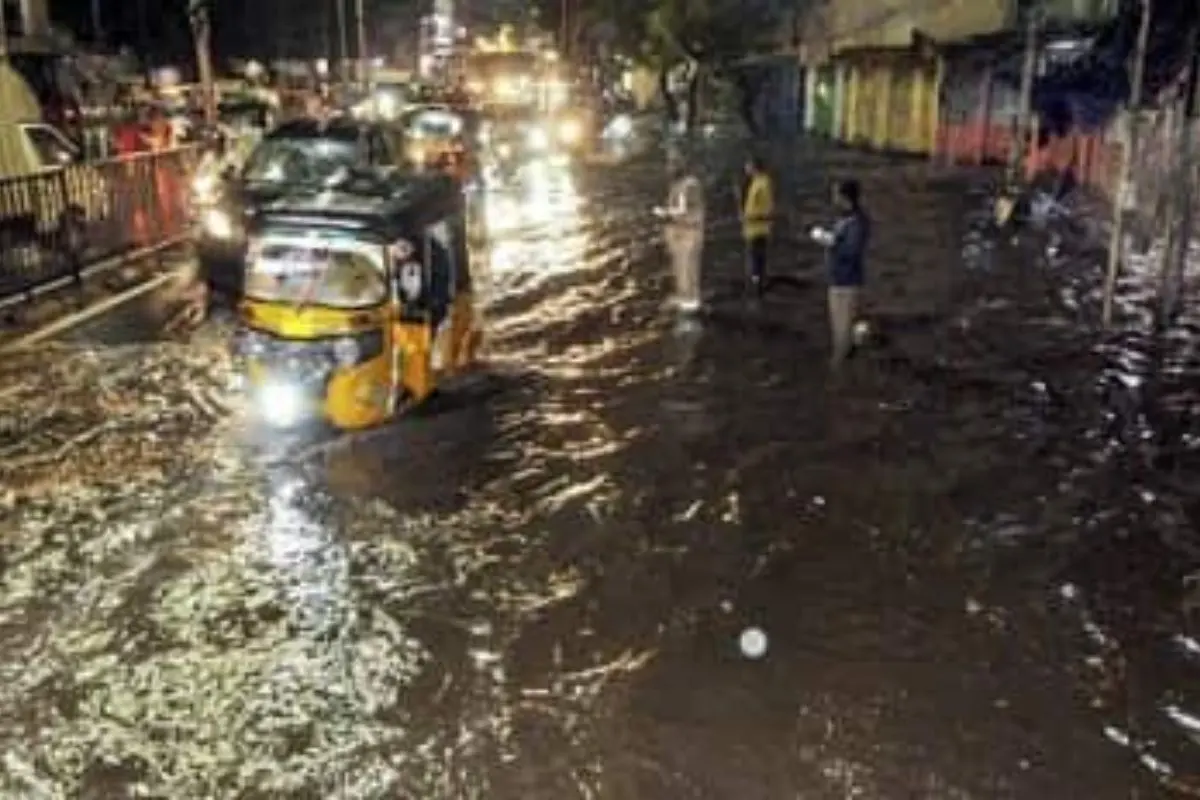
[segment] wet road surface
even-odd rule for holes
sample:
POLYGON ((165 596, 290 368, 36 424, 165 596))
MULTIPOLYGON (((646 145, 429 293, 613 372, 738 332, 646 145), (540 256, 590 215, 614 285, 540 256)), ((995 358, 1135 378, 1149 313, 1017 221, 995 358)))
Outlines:
MULTIPOLYGON (((667 308, 670 288, 650 208, 662 199, 665 177, 648 159, 584 171, 546 196, 490 249, 482 272, 489 340, 487 369, 434 406, 381 430, 269 462, 245 447, 221 321, 185 340, 150 341, 151 304, 79 329, 57 348, 5 363, 0 564, 0 795, 7 797, 454 798, 1120 798, 1164 796, 1197 780, 1200 646, 1188 593, 1198 554, 1190 486, 1188 339, 1155 344, 1130 332, 1105 342, 1073 326, 1095 316, 1096 255, 1059 242, 1048 257, 1037 235, 1015 244, 978 231, 984 198, 973 181, 807 143, 775 156, 790 209, 775 254, 782 279, 761 308, 739 298, 740 261, 731 200, 737 150, 719 146, 705 158, 711 204, 706 276, 712 309, 697 325, 681 325, 667 308), (829 376, 818 255, 795 233, 822 220, 830 177, 860 176, 876 226, 869 308, 879 339, 839 376, 829 376), (766 653, 751 659, 738 646, 748 628, 766 634, 766 653)), ((1132 332, 1148 278, 1135 269, 1122 287, 1132 332)))

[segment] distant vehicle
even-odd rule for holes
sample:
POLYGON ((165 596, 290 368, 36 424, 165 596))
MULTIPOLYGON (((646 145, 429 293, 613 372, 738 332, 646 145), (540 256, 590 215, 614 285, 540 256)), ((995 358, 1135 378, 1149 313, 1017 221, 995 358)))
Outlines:
POLYGON ((537 106, 541 100, 539 83, 542 76, 542 63, 537 54, 527 51, 506 52, 475 52, 466 56, 464 70, 468 90, 484 107, 501 106, 537 106))
POLYGON ((477 160, 474 151, 478 140, 479 118, 472 112, 438 104, 415 106, 400 118, 399 125, 405 141, 405 155, 409 163, 416 168, 444 170, 461 181, 469 180, 477 160))
POLYGON ((385 80, 376 80, 372 95, 368 98, 367 106, 364 110, 367 114, 379 119, 389 121, 394 121, 409 110, 417 101, 418 89, 407 81, 385 80))
POLYGON ((251 227, 238 353, 246 371, 253 406, 264 423, 291 431, 309 423, 326 423, 343 430, 376 426, 429 397, 445 380, 469 367, 475 361, 479 340, 462 194, 451 179, 367 169, 349 171, 323 190, 299 189, 264 208, 251 227))
POLYGON ((396 138, 388 128, 376 123, 344 117, 325 121, 305 119, 284 123, 262 137, 245 159, 212 171, 200 172, 193 188, 193 200, 197 215, 196 246, 201 265, 214 289, 239 296, 243 285, 247 225, 265 205, 301 188, 321 187, 347 170, 374 167, 395 167, 400 165, 396 138))
POLYGON ((96 169, 84 163, 82 151, 59 128, 43 120, 40 104, 21 75, 9 65, 0 64, 0 184, 0 251, 22 244, 50 244, 77 254, 85 244, 87 228, 104 220, 110 208, 108 181, 96 169))

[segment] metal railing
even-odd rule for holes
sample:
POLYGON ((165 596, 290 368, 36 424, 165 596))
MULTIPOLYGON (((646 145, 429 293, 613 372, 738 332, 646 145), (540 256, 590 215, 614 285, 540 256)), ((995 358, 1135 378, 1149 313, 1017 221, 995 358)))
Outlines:
POLYGON ((183 240, 190 226, 190 182, 200 155, 194 146, 72 165, 24 176, 0 180, 0 304, 7 305, 66 282, 79 281, 90 268, 102 263, 151 252, 183 240))

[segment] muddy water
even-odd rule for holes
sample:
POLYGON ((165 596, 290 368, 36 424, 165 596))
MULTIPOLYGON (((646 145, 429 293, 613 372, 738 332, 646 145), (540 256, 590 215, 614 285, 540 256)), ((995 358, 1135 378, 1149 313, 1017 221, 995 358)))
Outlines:
MULTIPOLYGON (((85 474, 59 490, 5 503, 0 622, 5 796, 549 798, 1125 798, 1160 793, 1165 770, 1178 786, 1197 773, 1197 746, 1188 738, 1197 654, 1183 594, 1195 547, 1189 500, 1187 339, 1156 348, 1136 333, 1140 280, 1125 282, 1130 333, 1106 344, 1073 326, 1094 316, 1093 256, 1067 241, 1049 258, 1037 237, 1015 244, 981 233, 979 186, 922 167, 808 146, 774 154, 789 208, 774 258, 781 279, 761 307, 743 302, 731 187, 739 150, 727 145, 706 156, 711 228, 706 275, 712 310, 696 324, 680 324, 667 310, 666 266, 649 212, 664 192, 664 175, 648 160, 585 171, 506 223, 484 273, 490 342, 487 372, 394 427, 269 464, 244 452, 236 425, 180 410, 198 395, 126 382, 109 468, 128 478, 85 474), (877 225, 869 306, 879 339, 838 377, 828 375, 818 255, 798 232, 822 220, 830 178, 859 176, 877 225), (161 454, 150 478, 129 466, 167 442, 189 448, 175 461, 161 454), (765 634, 765 653, 745 655, 738 643, 748 628, 765 634)), ((204 398, 231 406, 217 326, 182 346, 123 345, 54 380, 98 380, 96 373, 175 357, 187 367, 155 372, 157 384, 205 385, 204 398)))

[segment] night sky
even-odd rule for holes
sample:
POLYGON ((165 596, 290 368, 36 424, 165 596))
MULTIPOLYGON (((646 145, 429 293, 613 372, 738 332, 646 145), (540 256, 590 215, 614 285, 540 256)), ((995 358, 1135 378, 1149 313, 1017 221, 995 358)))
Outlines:
MULTIPOLYGON (((336 54, 338 41, 335 0, 214 0, 214 52, 218 59, 253 57, 261 58, 296 57, 313 58, 336 54)), ((187 0, 98 0, 106 50, 112 50, 125 46, 137 53, 146 53, 155 64, 190 62, 192 50, 185 12, 187 0)), ((392 54, 401 40, 408 39, 425 4, 420 0, 365 0, 371 52, 392 54)), ((71 32, 80 43, 95 40, 91 0, 49 0, 51 15, 58 26, 71 32)), ((353 48, 354 33, 351 25, 350 37, 353 48)), ((347 0, 349 10, 353 8, 353 0, 347 0)))

